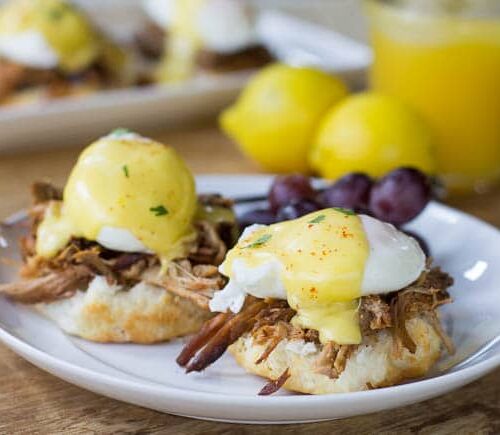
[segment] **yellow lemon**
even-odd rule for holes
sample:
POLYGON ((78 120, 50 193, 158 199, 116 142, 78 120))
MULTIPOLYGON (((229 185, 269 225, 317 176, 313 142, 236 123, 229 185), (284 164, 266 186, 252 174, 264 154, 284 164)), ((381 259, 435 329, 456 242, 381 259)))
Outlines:
POLYGON ((351 171, 361 171, 378 178, 398 166, 410 166, 418 168, 428 173, 435 172, 435 160, 433 152, 433 135, 428 125, 410 108, 396 98, 374 93, 364 93, 348 98, 325 115, 320 124, 310 156, 311 166, 324 178, 337 178, 351 171))
POLYGON ((268 170, 276 172, 306 172, 308 168, 307 157, 314 132, 321 117, 332 105, 346 96, 348 92, 346 86, 338 79, 324 72, 310 68, 297 68, 277 63, 261 70, 249 83, 234 106, 223 112, 220 119, 222 129, 239 144, 244 152, 268 170))

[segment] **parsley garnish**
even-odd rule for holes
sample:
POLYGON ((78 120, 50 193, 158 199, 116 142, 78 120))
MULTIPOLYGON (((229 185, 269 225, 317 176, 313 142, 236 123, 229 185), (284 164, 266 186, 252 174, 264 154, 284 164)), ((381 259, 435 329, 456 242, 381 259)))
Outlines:
POLYGON ((324 215, 320 215, 316 217, 307 223, 311 224, 316 224, 321 222, 327 217, 324 215))
POLYGON ((59 8, 58 9, 54 8, 50 10, 49 9, 50 18, 55 21, 57 21, 62 18, 64 12, 65 11, 59 8))
POLYGON ((337 211, 351 216, 356 214, 353 210, 345 208, 339 207, 334 207, 333 209, 337 211))
POLYGON ((124 128, 117 128, 110 133, 110 135, 118 137, 133 133, 131 130, 124 128))
POLYGON ((54 6, 56 7, 51 7, 47 10, 48 14, 52 20, 57 21, 61 19, 66 12, 71 11, 71 5, 62 3, 64 4, 61 4, 54 6))
POLYGON ((127 165, 123 165, 122 169, 126 178, 129 178, 129 170, 127 165))
POLYGON ((272 236, 271 234, 264 234, 255 241, 252 243, 243 247, 243 249, 251 248, 255 248, 260 247, 270 240, 272 236))
POLYGON ((149 210, 157 216, 163 216, 168 214, 169 213, 167 209, 167 208, 162 205, 158 205, 160 206, 152 207, 149 210))

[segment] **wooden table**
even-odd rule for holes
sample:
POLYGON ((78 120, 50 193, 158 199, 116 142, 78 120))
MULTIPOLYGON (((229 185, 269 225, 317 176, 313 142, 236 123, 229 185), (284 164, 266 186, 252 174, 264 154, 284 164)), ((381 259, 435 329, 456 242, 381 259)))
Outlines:
MULTIPOLYGON (((236 432, 258 434, 277 432, 289 433, 310 432, 320 434, 339 432, 345 434, 382 432, 418 433, 500 433, 500 369, 470 385, 436 399, 403 408, 344 420, 303 425, 272 426, 247 426, 207 422, 167 415, 123 403, 93 394, 62 381, 34 367, 4 347, 0 345, 0 433, 61 433, 97 433, 122 432, 208 434, 236 432)), ((28 204, 30 183, 37 179, 49 178, 56 183, 62 185, 81 148, 77 146, 58 150, 32 152, 0 157, 0 217, 5 217, 28 204)), ((195 173, 232 173, 257 172, 257 168, 247 160, 211 125, 202 125, 194 128, 156 135, 159 139, 178 148, 195 173)), ((500 191, 481 197, 453 201, 453 205, 500 227, 500 191)))

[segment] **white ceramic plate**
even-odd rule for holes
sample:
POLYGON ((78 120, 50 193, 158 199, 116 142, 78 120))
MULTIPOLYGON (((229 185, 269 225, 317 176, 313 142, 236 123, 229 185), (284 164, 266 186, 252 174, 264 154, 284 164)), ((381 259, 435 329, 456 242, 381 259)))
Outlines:
MULTIPOLYGON (((178 123, 216 115, 235 98, 250 76, 252 71, 224 74, 201 74, 185 82, 163 86, 152 86, 105 91, 82 97, 58 99, 42 104, 0 108, 0 152, 29 147, 73 145, 107 133, 111 129, 121 126, 137 130, 145 130, 170 127, 178 123)), ((359 88, 364 81, 364 72, 371 60, 370 48, 328 29, 278 12, 264 11, 258 21, 258 32, 263 43, 273 51, 278 59, 294 65, 313 65, 337 73, 353 88, 359 88)), ((116 8, 101 6, 98 10, 101 20, 111 14, 116 18, 116 8)), ((128 26, 136 28, 140 24, 133 22, 110 30, 120 33, 128 26)), ((120 16, 137 17, 137 11, 126 14, 120 9, 120 16)), ((80 1, 88 4, 89 10, 96 9, 96 2, 80 1)), ((137 3, 128 1, 128 7, 137 8, 137 3)), ((111 23, 117 20, 106 20, 111 23)))
MULTIPOLYGON (((0 298, 0 340, 17 353, 41 368, 65 380, 97 393, 164 412, 198 418, 237 422, 264 423, 280 423, 303 422, 339 418, 389 409, 428 399, 455 389, 484 375, 500 365, 500 348, 494 348, 480 359, 457 371, 441 375, 435 373, 426 379, 394 387, 356 393, 319 396, 300 395, 282 392, 270 397, 261 397, 256 395, 265 382, 261 379, 247 374, 226 355, 203 373, 186 375, 173 361, 182 347, 182 341, 151 346, 129 345, 107 345, 91 343, 65 335, 47 320, 29 309, 0 298)), ((456 282, 451 291, 455 301, 442 310, 444 324, 457 346, 456 360, 476 349, 500 331, 500 231, 472 217, 442 205, 432 203, 410 227, 424 236, 429 243, 435 262, 454 276, 456 282)), ((266 193, 271 178, 267 176, 214 176, 198 177, 199 190, 205 192, 218 192, 235 197, 266 193)), ((23 230, 18 224, 21 214, 9 220, 11 224, 2 226, 3 239, 0 237, 0 254, 11 256, 17 251, 16 239, 23 230)), ((0 281, 13 279, 13 272, 8 266, 0 265, 0 281)), ((450 365, 451 359, 445 356, 437 369, 450 365)))

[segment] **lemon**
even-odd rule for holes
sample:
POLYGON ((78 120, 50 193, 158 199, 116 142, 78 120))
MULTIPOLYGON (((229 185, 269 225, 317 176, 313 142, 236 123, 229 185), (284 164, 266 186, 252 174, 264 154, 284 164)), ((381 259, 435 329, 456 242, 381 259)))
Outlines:
POLYGON ((310 155, 311 166, 324 178, 337 178, 349 172, 360 171, 378 178, 396 167, 411 166, 432 174, 435 170, 435 160, 433 152, 433 134, 429 127, 419 115, 398 99, 380 94, 367 92, 350 97, 327 113, 321 122, 310 155))
POLYGON ((310 68, 298 68, 276 63, 258 72, 244 90, 235 105, 223 112, 220 119, 221 128, 239 144, 243 151, 266 169, 275 172, 306 172, 308 168, 307 157, 314 132, 321 117, 332 105, 346 96, 348 92, 346 86, 338 79, 324 72, 310 68))

